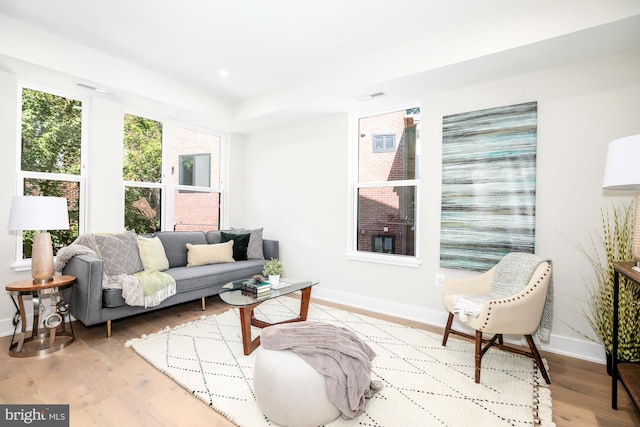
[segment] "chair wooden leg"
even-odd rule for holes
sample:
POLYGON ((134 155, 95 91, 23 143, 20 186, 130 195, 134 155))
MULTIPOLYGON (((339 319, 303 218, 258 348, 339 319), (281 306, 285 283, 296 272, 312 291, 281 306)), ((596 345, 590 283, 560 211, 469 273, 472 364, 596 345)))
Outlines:
POLYGON ((475 338, 475 383, 480 383, 481 362, 482 354, 483 356, 482 349, 482 331, 476 331, 475 338))
POLYGON ((205 297, 201 297, 201 305, 202 311, 205 311, 206 309, 205 297))
POLYGON ((536 362, 541 373, 547 384, 550 384, 550 378, 547 372, 539 352, 538 351, 534 341, 531 335, 524 335, 531 350, 532 356, 536 362))
POLYGON ((106 326, 106 330, 107 338, 110 338, 112 334, 112 325, 111 320, 107 320, 106 326))
POLYGON ((454 317, 453 313, 449 313, 448 319, 446 325, 443 336, 442 346, 446 346, 446 345, 451 328, 454 317))

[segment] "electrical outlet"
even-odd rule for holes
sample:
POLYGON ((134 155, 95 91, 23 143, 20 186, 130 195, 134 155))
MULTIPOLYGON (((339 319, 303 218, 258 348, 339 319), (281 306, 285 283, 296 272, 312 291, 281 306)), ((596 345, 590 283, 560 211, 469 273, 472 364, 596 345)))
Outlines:
POLYGON ((445 279, 445 275, 443 274, 436 274, 435 277, 435 285, 441 287, 443 286, 443 283, 445 279))

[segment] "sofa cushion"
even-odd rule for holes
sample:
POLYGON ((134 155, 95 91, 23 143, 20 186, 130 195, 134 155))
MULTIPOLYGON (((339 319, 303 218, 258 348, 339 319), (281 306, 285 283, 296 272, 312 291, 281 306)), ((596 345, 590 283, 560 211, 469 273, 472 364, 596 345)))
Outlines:
POLYGON ((234 228, 232 227, 231 231, 238 234, 245 233, 250 233, 249 243, 247 249, 247 259, 264 259, 263 244, 263 228, 260 228, 251 230, 239 228, 234 228))
POLYGON ((187 243, 194 244, 207 244, 205 233, 201 231, 161 231, 153 234, 157 236, 161 241, 163 245, 167 259, 168 259, 170 268, 187 265, 187 243))
POLYGON ((212 244, 217 243, 221 243, 221 231, 219 230, 212 230, 206 232, 206 237, 207 243, 212 244))
POLYGON ((233 249, 234 243, 232 240, 224 243, 195 245, 188 243, 186 245, 188 253, 187 256, 187 267, 191 267, 211 264, 235 262, 233 255, 233 249))
POLYGON ((169 269, 169 262, 166 256, 162 243, 158 237, 149 238, 149 237, 138 236, 137 242, 141 260, 145 271, 163 271, 169 269))
POLYGON ((143 270, 143 266, 140 257, 137 242, 137 234, 133 231, 127 231, 127 232, 115 234, 96 234, 95 237, 99 257, 103 260, 103 269, 109 276, 123 274, 129 275, 143 270))
MULTIPOLYGON (((198 292, 207 295, 217 294, 219 290, 223 285, 233 281, 249 278, 256 274, 261 274, 262 268, 264 264, 265 260, 250 260, 233 263, 212 264, 194 267, 176 267, 165 271, 164 273, 169 275, 176 280, 176 288, 177 294, 181 294, 189 292, 198 292)), ((103 296, 102 299, 104 307, 114 308, 126 306, 121 289, 102 289, 103 296)), ((161 305, 172 305, 173 296, 172 299, 165 300, 161 305)), ((133 308, 127 306, 127 310, 133 308)))
POLYGON ((213 286, 226 284, 235 280, 244 280, 261 273, 265 260, 248 260, 231 263, 210 264, 194 267, 175 267, 164 272, 175 279, 178 293, 200 289, 209 288, 213 286))
POLYGON ((238 234, 221 231, 221 241, 224 242, 233 241, 233 256, 234 260, 239 261, 247 260, 247 250, 249 242, 250 234, 238 234))

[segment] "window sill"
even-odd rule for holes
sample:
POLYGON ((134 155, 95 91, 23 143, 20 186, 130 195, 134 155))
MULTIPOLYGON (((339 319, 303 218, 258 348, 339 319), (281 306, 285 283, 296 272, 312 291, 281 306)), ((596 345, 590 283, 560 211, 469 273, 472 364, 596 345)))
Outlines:
POLYGON ((393 265, 407 267, 418 268, 421 264, 420 258, 398 255, 380 254, 368 252, 356 252, 352 251, 345 254, 346 259, 356 261, 369 262, 373 263, 393 265))
POLYGON ((10 265, 11 269, 16 272, 29 271, 31 270, 31 259, 26 259, 28 260, 24 260, 16 261, 10 265))

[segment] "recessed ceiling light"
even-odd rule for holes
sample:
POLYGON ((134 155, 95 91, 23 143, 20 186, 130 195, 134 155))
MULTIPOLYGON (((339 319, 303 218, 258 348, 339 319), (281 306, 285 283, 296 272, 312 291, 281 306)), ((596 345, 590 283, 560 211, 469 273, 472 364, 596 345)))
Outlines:
POLYGON ((229 76, 229 72, 226 70, 223 69, 219 71, 219 75, 221 78, 225 78, 229 76))

